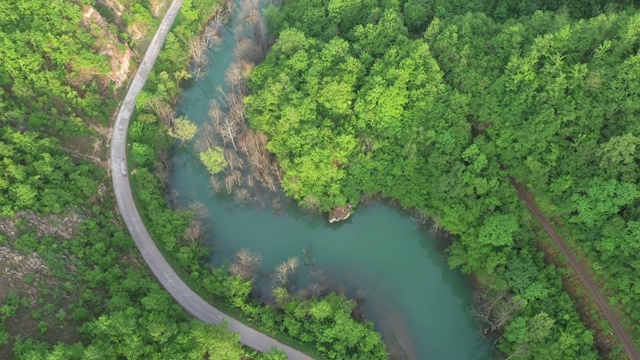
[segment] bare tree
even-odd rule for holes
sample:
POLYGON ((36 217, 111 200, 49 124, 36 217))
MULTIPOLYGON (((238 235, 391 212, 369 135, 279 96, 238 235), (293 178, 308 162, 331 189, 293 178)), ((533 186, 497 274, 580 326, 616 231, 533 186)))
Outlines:
POLYGON ((178 210, 180 210, 179 199, 180 201, 180 193, 175 189, 171 189, 169 193, 169 201, 172 207, 178 210))
MULTIPOLYGON (((234 50, 234 54, 236 58, 254 63, 258 63, 261 59, 262 54, 259 47, 253 39, 249 38, 242 38, 236 42, 236 47, 234 50)), ((244 31, 242 27, 239 31, 244 31)))
POLYGON ((207 149, 214 148, 218 146, 215 136, 216 133, 214 127, 209 123, 204 123, 200 128, 199 132, 200 136, 197 140, 194 149, 198 152, 206 151, 207 149))
POLYGON ((232 0, 224 0, 221 5, 220 9, 214 16, 210 22, 209 27, 213 29, 224 29, 227 31, 229 31, 225 26, 233 12, 235 5, 232 0))
POLYGON ((426 212, 420 209, 415 208, 412 210, 412 214, 411 219, 417 222, 422 225, 424 225, 429 219, 429 217, 426 212))
POLYGON ((253 174, 250 173, 245 177, 246 181, 246 185, 250 188, 252 189, 255 188, 255 178, 253 174))
POLYGON ((208 211, 207 210, 205 206, 202 202, 197 201, 190 204, 189 205, 189 210, 193 212, 195 217, 203 220, 207 218, 208 211))
POLYGON ((222 184, 220 180, 215 176, 210 176, 210 183, 215 194, 220 192, 222 188, 222 184))
POLYGON ((241 143, 241 150, 245 153, 252 168, 253 176, 259 181, 273 191, 276 191, 276 181, 271 174, 279 175, 279 168, 276 162, 272 160, 271 156, 266 148, 267 138, 263 133, 251 130, 247 130, 240 139, 241 143))
POLYGON ((225 115, 216 99, 210 101, 210 107, 208 113, 209 116, 216 131, 220 128, 222 120, 222 119, 225 115))
POLYGON ((246 248, 244 248, 236 252, 234 256, 235 262, 230 266, 230 270, 232 274, 240 276, 244 279, 250 281, 254 280, 259 269, 261 264, 262 259, 261 256, 253 252, 246 248))
POLYGON ((153 111, 157 116, 161 120, 165 126, 171 126, 175 117, 175 112, 172 106, 164 101, 160 98, 154 97, 156 98, 149 99, 146 104, 143 105, 145 109, 153 111))
POLYGON ((244 124, 244 104, 242 104, 242 100, 233 94, 229 95, 223 93, 226 100, 226 104, 229 109, 230 114, 225 114, 216 100, 212 100, 210 103, 209 115, 216 133, 220 136, 225 145, 230 142, 237 152, 236 138, 244 124))
POLYGON ((239 46, 236 48, 242 51, 236 53, 237 57, 251 61, 255 63, 261 61, 265 54, 269 44, 267 36, 267 29, 263 18, 260 14, 258 0, 244 0, 240 5, 240 11, 238 16, 244 20, 234 30, 234 36, 239 46), (246 41, 250 39, 251 45, 246 44, 250 44, 246 41))
POLYGON ((319 215, 321 212, 321 203, 319 199, 313 195, 307 195, 302 199, 301 204, 302 208, 307 211, 310 215, 319 215))
POLYGON ((240 171, 231 171, 231 173, 225 177, 225 185, 228 193, 231 194, 236 186, 237 186, 241 185, 242 181, 242 175, 240 171))
POLYGON ((208 228, 206 220, 207 216, 207 211, 203 203, 199 202, 196 202, 189 205, 189 210, 193 212, 194 217, 189 225, 185 230, 182 240, 186 242, 186 244, 192 244, 200 242, 206 234, 208 228))
POLYGON ((328 289, 327 284, 327 277, 322 271, 318 270, 311 271, 311 282, 308 287, 312 297, 320 297, 326 295, 328 289))
POLYGON ((157 154, 157 160, 154 164, 154 175, 159 179, 160 179, 163 184, 165 184, 169 173, 171 169, 171 159, 170 155, 168 151, 159 151, 157 154))
POLYGON ((282 263, 276 267, 275 272, 273 276, 274 281, 280 285, 278 286, 286 286, 290 284, 294 277, 299 264, 298 258, 294 257, 282 263))
POLYGON ((244 7, 246 8, 245 17, 246 22, 249 26, 250 37, 254 40, 259 47, 259 55, 261 58, 257 61, 261 61, 268 48, 267 30, 264 18, 260 13, 259 9, 258 0, 243 0, 244 7))
POLYGON ((250 197, 249 191, 245 188, 239 188, 234 191, 234 201, 239 204, 243 204, 249 201, 250 197))
POLYGON ((189 43, 189 50, 191 54, 193 61, 193 73, 196 80, 202 78, 206 75, 206 71, 209 65, 210 65, 210 61, 207 55, 208 46, 207 45, 207 40, 203 37, 192 39, 189 43))
POLYGON ((518 355, 524 355, 529 351, 528 344, 522 344, 509 356, 506 358, 505 359, 505 360, 509 360, 515 356, 518 355))
POLYGON ((238 93, 242 95, 242 97, 247 94, 248 90, 247 85, 247 79, 254 66, 252 63, 244 60, 235 60, 230 66, 227 71, 225 75, 227 82, 230 86, 233 91, 238 93))
POLYGON ((474 305, 469 311, 474 316, 488 326, 484 329, 484 333, 499 331, 512 319, 513 313, 522 309, 524 304, 506 291, 502 291, 491 295, 483 292, 476 293, 474 297, 474 305))
POLYGON ((244 102, 244 95, 236 91, 232 92, 234 93, 229 94, 226 98, 229 108, 229 117, 231 122, 233 122, 233 126, 237 128, 242 131, 246 130, 246 122, 245 120, 246 110, 244 102))
POLYGON ((441 221, 439 217, 432 217, 431 219, 432 223, 429 232, 433 235, 435 235, 440 230, 441 226, 441 221))
POLYGON ((362 145, 364 154, 365 153, 369 153, 373 151, 375 146, 375 140, 373 137, 363 136, 359 138, 362 145))
POLYGON ((185 240, 187 245, 198 243, 204 236, 205 231, 204 230, 204 226, 201 220, 197 218, 193 218, 183 235, 183 239, 185 240))
POLYGON ((230 168, 232 171, 236 168, 243 169, 244 162, 238 155, 237 151, 231 149, 225 148, 224 151, 224 156, 226 160, 229 164, 230 168))
MULTIPOLYGON (((247 80, 255 62, 262 59, 268 46, 267 31, 263 18, 260 14, 258 0, 244 0, 239 3, 238 17, 243 20, 240 25, 233 29, 233 35, 236 39, 235 58, 224 76, 231 90, 224 92, 219 88, 221 95, 219 100, 212 100, 208 111, 211 121, 201 128, 202 133, 196 145, 196 149, 204 150, 216 146, 224 148, 224 157, 229 166, 222 176, 210 178, 214 191, 219 191, 223 188, 239 202, 249 201, 257 197, 250 191, 259 183, 274 191, 277 189, 277 183, 281 178, 281 171, 272 155, 266 149, 267 139, 265 135, 248 129, 246 121, 244 98, 248 92, 247 80)), ((218 43, 222 29, 228 30, 225 25, 233 10, 233 2, 227 0, 212 20, 206 30, 201 43, 193 43, 196 55, 203 54, 208 45, 218 43)), ((264 201, 258 197, 257 202, 264 201)))
POLYGON ((206 45, 206 49, 209 50, 213 49, 221 43, 222 39, 220 35, 220 28, 215 26, 208 26, 203 33, 202 38, 206 45))

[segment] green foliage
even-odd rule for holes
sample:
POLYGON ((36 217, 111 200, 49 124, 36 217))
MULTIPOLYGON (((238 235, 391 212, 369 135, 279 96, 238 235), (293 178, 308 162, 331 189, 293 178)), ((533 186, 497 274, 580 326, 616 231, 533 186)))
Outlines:
POLYGON ((5 322, 3 321, 15 315, 19 307, 19 295, 14 291, 9 291, 6 295, 2 306, 0 306, 0 321, 5 322))
POLYGON ((618 214, 623 206, 628 206, 634 203, 640 197, 640 193, 636 184, 628 183, 622 183, 613 178, 605 181, 601 178, 593 178, 588 185, 585 194, 574 194, 571 199, 578 213, 570 221, 581 223, 590 228, 597 227, 601 227, 611 215, 618 214))
POLYGON ((91 168, 87 165, 76 165, 63 150, 54 138, 45 138, 33 132, 20 132, 6 126, 0 129, 0 161, 4 170, 0 176, 0 208, 4 216, 13 215, 16 211, 29 210, 46 213, 58 213, 63 209, 73 205, 78 205, 80 199, 89 198, 97 189, 97 182, 91 177, 91 168))
POLYGON ((519 18, 523 16, 531 16, 540 11, 552 11, 567 14, 574 18, 588 18, 597 16, 602 13, 619 11, 637 4, 630 0, 580 0, 576 1, 572 0, 452 0, 444 2, 435 0, 408 0, 404 3, 403 14, 406 22, 413 32, 424 30, 427 24, 435 17, 444 18, 471 13, 484 13, 501 22, 519 18))
POLYGON ((133 166, 150 166, 154 164, 155 158, 155 152, 153 148, 148 145, 136 142, 135 141, 132 145, 130 153, 133 166))
POLYGON ((288 358, 286 354, 283 350, 273 348, 268 352, 259 354, 256 358, 256 360, 287 360, 288 358))
POLYGON ((223 149, 220 147, 214 147, 204 151, 199 154, 200 159, 209 172, 210 174, 214 175, 224 170, 228 165, 228 164, 224 156, 223 149))
POLYGON ((110 117, 109 108, 114 105, 112 101, 98 95, 98 82, 103 81, 110 71, 108 58, 95 50, 98 40, 82 23, 82 10, 79 4, 60 0, 48 1, 13 1, 0 6, 0 35, 3 45, 0 51, 0 56, 3 60, 0 66, 0 102, 3 108, 0 123, 18 124, 42 131, 47 130, 68 136, 75 135, 85 130, 79 122, 72 121, 73 118, 90 116, 104 122, 110 117), (95 93, 87 94, 87 89, 95 93))
MULTIPOLYGON (((237 359, 249 357, 238 341, 238 336, 224 326, 205 325, 190 318, 156 282, 144 267, 131 239, 121 228, 121 219, 113 210, 115 205, 111 196, 102 194, 108 181, 107 173, 79 159, 85 154, 69 151, 61 146, 90 133, 83 120, 108 122, 116 108, 105 76, 110 70, 108 59, 98 50, 102 44, 83 23, 82 4, 95 5, 102 13, 106 9, 93 1, 55 1, 9 1, 0 4, 0 85, 0 219, 10 219, 20 212, 33 211, 35 216, 73 212, 83 219, 72 240, 51 236, 37 236, 35 230, 18 224, 16 236, 1 236, 2 245, 10 245, 13 251, 36 252, 46 265, 48 285, 40 290, 43 297, 34 301, 28 296, 20 300, 18 293, 10 291, 0 304, 0 345, 13 341, 13 354, 0 354, 2 358, 33 359, 100 359, 137 358, 237 359), (4 323, 9 317, 22 316, 18 310, 20 306, 28 308, 27 315, 38 321, 39 340, 16 337, 8 333, 4 323), (56 345, 45 343, 42 338, 61 342, 56 345), (71 345, 69 336, 81 341, 71 345)), ((187 213, 174 213, 166 207, 159 183, 146 167, 153 167, 157 149, 165 149, 172 144, 153 114, 141 112, 140 121, 133 126, 131 156, 140 169, 138 177, 149 184, 141 194, 149 206, 147 211, 157 211, 153 230, 165 233, 159 240, 167 247, 175 246, 191 216, 187 213)), ((158 21, 152 17, 149 1, 128 1, 119 26, 135 26, 139 31, 152 33, 158 21)), ((214 0, 190 2, 191 10, 198 14, 177 28, 183 46, 198 32, 215 9, 214 0)), ((190 247, 189 261, 196 261, 203 253, 190 247)), ((169 84, 157 87, 176 91, 177 86, 171 86, 168 76, 159 76, 169 84)), ((24 284, 35 286, 36 275, 28 273, 24 284)), ((182 50, 177 59, 185 59, 182 50)), ((186 59, 180 66, 188 66, 186 59)))
POLYGON ((4 345, 10 338, 10 334, 7 332, 3 323, 0 323, 0 346, 4 345))
POLYGON ((198 128, 196 124, 191 122, 184 116, 178 118, 173 121, 173 127, 169 131, 169 135, 174 138, 179 139, 182 145, 184 142, 192 139, 196 135, 198 128))
POLYGON ((539 256, 530 218, 508 181, 508 174, 529 185, 539 201, 548 205, 547 216, 561 215, 571 236, 615 295, 609 300, 623 307, 632 324, 640 320, 637 286, 631 284, 640 264, 631 254, 638 250, 638 144, 640 105, 640 59, 637 54, 639 12, 633 10, 619 11, 632 2, 570 1, 455 1, 443 2, 411 0, 397 4, 376 4, 371 2, 305 1, 284 4, 277 14, 272 8, 267 14, 273 30, 279 37, 263 64, 254 69, 250 83, 252 94, 245 99, 249 123, 269 136, 268 148, 276 155, 283 170, 282 188, 303 206, 324 210, 359 201, 361 194, 379 193, 398 200, 403 206, 422 209, 458 238, 449 249, 449 263, 479 277, 487 291, 506 291, 517 299, 512 323, 503 328, 499 347, 508 356, 546 358, 595 358, 593 335, 580 321, 573 303, 562 289, 559 273, 539 256), (304 16, 306 11, 318 18, 316 22, 304 16))
POLYGON ((361 324, 352 320, 351 313, 355 307, 355 302, 333 293, 321 299, 313 299, 309 301, 291 300, 283 305, 284 319, 281 328, 292 336, 306 342, 313 342, 319 351, 331 359, 357 359, 361 358, 374 359, 387 359, 386 346, 380 341, 380 335, 374 332, 372 323, 361 324))
POLYGON ((278 308, 260 305, 249 297, 252 287, 251 283, 237 276, 229 276, 228 272, 221 269, 213 269, 210 276, 205 276, 203 281, 208 291, 213 295, 240 309, 248 317, 270 331, 279 331, 286 334, 299 343, 314 347, 321 354, 331 359, 386 359, 387 355, 386 348, 379 334, 374 331, 372 322, 360 323, 353 319, 351 315, 356 305, 354 301, 333 293, 321 298, 314 298, 306 300, 290 296, 285 288, 278 288, 274 290, 278 308))

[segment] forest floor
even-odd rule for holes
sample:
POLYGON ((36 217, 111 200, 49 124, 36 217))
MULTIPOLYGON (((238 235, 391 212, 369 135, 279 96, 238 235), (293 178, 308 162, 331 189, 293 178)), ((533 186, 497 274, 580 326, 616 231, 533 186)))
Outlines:
POLYGON ((520 198, 526 204, 528 208, 549 236, 560 250, 575 273, 580 279, 594 301, 609 323, 629 358, 633 360, 640 360, 640 355, 631 338, 617 317, 606 299, 581 263, 575 255, 553 227, 523 186, 518 183, 514 178, 510 177, 510 181, 517 191, 520 198))

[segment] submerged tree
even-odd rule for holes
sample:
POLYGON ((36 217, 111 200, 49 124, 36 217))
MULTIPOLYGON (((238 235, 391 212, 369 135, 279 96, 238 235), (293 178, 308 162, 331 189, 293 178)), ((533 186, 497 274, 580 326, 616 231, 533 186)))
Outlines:
POLYGON ((483 330, 483 334, 498 332, 502 331, 507 324, 513 319, 515 314, 523 308, 527 304, 522 300, 518 300, 511 294, 506 291, 501 291, 492 295, 479 291, 474 297, 474 306, 468 311, 482 323, 488 326, 483 330))
POLYGON ((185 230, 183 237, 184 240, 186 240, 187 244, 196 244, 200 242, 204 237, 207 231, 208 226, 206 221, 207 217, 207 210, 202 202, 196 202, 189 205, 189 209, 194 215, 189 226, 185 230))
POLYGON ((253 252, 246 248, 244 248, 235 253, 234 258, 235 259, 234 263, 230 266, 230 270, 232 274, 239 276, 248 281, 254 280, 260 267, 262 260, 261 256, 258 254, 253 252))
POLYGON ((282 263, 277 266, 273 275, 274 280, 279 287, 286 287, 291 286, 296 274, 297 269, 299 265, 299 261, 297 257, 293 257, 282 263))
POLYGON ((193 62, 193 73, 196 80, 203 78, 206 74, 206 70, 211 63, 207 55, 208 46, 207 45, 208 41, 203 37, 192 39, 189 43, 189 48, 193 62))

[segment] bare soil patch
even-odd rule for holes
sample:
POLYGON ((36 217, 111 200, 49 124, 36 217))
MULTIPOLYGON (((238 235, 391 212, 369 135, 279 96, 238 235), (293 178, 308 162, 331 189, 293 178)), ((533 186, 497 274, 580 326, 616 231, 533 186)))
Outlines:
POLYGON ((20 212, 11 218, 0 218, 0 234, 3 234, 9 238, 14 239, 23 232, 21 222, 26 223, 26 228, 35 229, 37 237, 52 236, 67 240, 71 239, 79 232, 79 226, 85 217, 72 209, 68 209, 60 214, 39 215, 31 211, 20 212))
MULTIPOLYGON (((108 24, 105 20, 95 8, 87 5, 83 7, 83 24, 97 41, 95 46, 98 53, 105 55, 109 58, 111 70, 107 76, 102 81, 104 86, 111 81, 114 85, 116 90, 124 85, 130 70, 131 60, 134 54, 127 44, 121 44, 116 34, 115 34, 108 28, 108 24)), ((77 81, 84 82, 82 75, 77 81)), ((88 73, 88 76, 93 74, 88 73)))
POLYGON ((37 289, 34 284, 48 275, 49 271, 43 260, 36 254, 23 254, 20 252, 12 249, 8 246, 0 246, 0 277, 2 280, 0 283, 0 299, 4 299, 7 294, 11 291, 15 291, 22 296, 28 296, 34 298, 37 296, 37 289))

